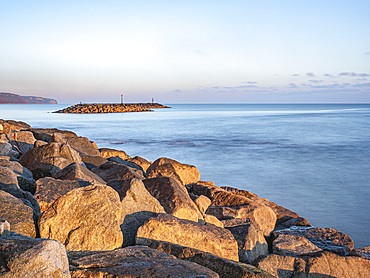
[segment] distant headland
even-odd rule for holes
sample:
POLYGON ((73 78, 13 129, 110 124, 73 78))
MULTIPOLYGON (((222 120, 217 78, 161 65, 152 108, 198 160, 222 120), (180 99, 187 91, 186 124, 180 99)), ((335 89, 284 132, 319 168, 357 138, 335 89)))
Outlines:
POLYGON ((45 98, 41 97, 33 96, 21 96, 17 94, 0 92, 0 104, 58 104, 58 102, 54 99, 45 98))
POLYGON ((157 103, 99 103, 81 104, 81 103, 66 108, 64 109, 53 112, 54 113, 75 113, 79 114, 92 113, 115 113, 136 112, 153 111, 152 108, 170 108, 170 107, 157 103))

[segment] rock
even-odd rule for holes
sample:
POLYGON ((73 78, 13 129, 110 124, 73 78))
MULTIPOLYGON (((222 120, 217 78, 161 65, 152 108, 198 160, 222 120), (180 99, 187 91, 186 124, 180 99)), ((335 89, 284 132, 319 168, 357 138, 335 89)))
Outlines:
POLYGON ((49 209, 43 212, 39 219, 39 228, 41 237, 59 240, 65 245, 67 250, 77 251, 84 250, 110 250, 122 246, 123 239, 120 225, 122 222, 121 216, 122 212, 118 193, 109 186, 101 185, 92 185, 90 186, 75 189, 58 198, 49 209))
POLYGON ((72 163, 75 162, 82 165, 82 161, 78 153, 69 146, 65 144, 53 143, 32 149, 25 154, 21 156, 19 161, 23 166, 32 171, 34 178, 37 179, 44 177, 53 175, 60 170, 72 163))
POLYGON ((357 256, 358 256, 362 258, 370 260, 370 246, 365 247, 352 250, 350 254, 350 255, 357 256))
POLYGON ((15 174, 20 188, 33 194, 35 193, 35 190, 34 185, 35 181, 33 178, 32 172, 30 171, 19 163, 15 161, 11 161, 4 159, 0 158, 0 165, 1 167, 5 167, 12 171, 15 174))
POLYGON ((162 176, 171 177, 175 179, 179 179, 181 184, 185 185, 198 182, 200 178, 200 174, 198 170, 195 166, 186 164, 182 164, 174 160, 166 158, 159 158, 151 164, 147 171, 147 177, 150 178, 160 177, 162 176))
POLYGON ((13 147, 14 149, 18 150, 19 153, 23 154, 30 150, 34 148, 34 144, 36 140, 33 135, 32 132, 28 131, 20 131, 16 133, 10 133, 8 134, 9 142, 13 147))
POLYGON ((232 219, 223 221, 222 222, 227 230, 228 229, 232 233, 238 244, 239 261, 250 264, 259 256, 268 254, 268 245, 261 230, 255 227, 255 225, 248 219, 232 219))
POLYGON ((70 137, 66 138, 66 140, 67 145, 68 144, 79 153, 81 157, 86 156, 101 156, 101 155, 98 148, 91 142, 90 142, 88 138, 84 137, 70 137))
POLYGON ((142 166, 143 171, 146 173, 147 170, 151 164, 152 163, 143 158, 138 156, 136 156, 132 158, 127 158, 126 161, 129 161, 134 163, 140 166, 141 168, 142 166))
POLYGON ((159 241, 154 241, 150 243, 149 247, 162 251, 175 256, 178 258, 196 263, 212 270, 219 274, 223 278, 272 278, 273 276, 268 273, 257 268, 251 265, 240 263, 239 262, 223 258, 210 253, 201 251, 193 248, 186 247, 179 245, 167 242, 159 241))
POLYGON ((211 224, 216 226, 219 227, 224 228, 224 226, 222 222, 218 220, 215 216, 204 214, 203 213, 203 217, 206 225, 207 225, 211 224))
POLYGON ((18 151, 13 150, 12 145, 10 143, 2 141, 0 141, 0 156, 6 156, 10 157, 15 158, 19 157, 19 155, 18 151))
POLYGON ((238 195, 246 197, 257 197, 259 196, 249 191, 245 190, 243 190, 228 186, 221 186, 220 188, 238 195))
POLYGON ((297 217, 283 216, 282 218, 278 219, 277 224, 275 228, 275 230, 279 230, 289 228, 293 226, 311 227, 311 226, 310 222, 306 219, 302 217, 297 217))
POLYGON ((6 133, 15 132, 23 130, 30 129, 31 127, 31 126, 25 123, 20 121, 8 120, 4 120, 0 119, 0 123, 3 127, 2 133, 6 133))
POLYGON ((238 254, 237 243, 230 231, 211 225, 202 225, 192 221, 177 218, 171 215, 165 214, 158 214, 158 216, 151 218, 138 229, 136 237, 136 244, 148 245, 154 241, 164 241, 173 243, 211 253, 221 257, 233 260, 238 261, 238 254))
POLYGON ((268 236, 274 229, 276 222, 276 215, 271 208, 263 205, 257 206, 242 205, 240 206, 220 207, 216 207, 212 206, 208 208, 207 213, 208 214, 216 216, 218 219, 223 220, 235 218, 240 218, 244 219, 249 218, 253 222, 256 227, 262 231, 265 236, 268 236))
POLYGON ((187 277, 192 278, 196 277, 213 278, 219 277, 216 273, 207 268, 194 263, 178 259, 173 256, 160 251, 143 246, 130 247, 122 248, 107 252, 102 252, 72 260, 71 263, 72 266, 71 271, 72 277, 159 277, 187 277))
POLYGON ((331 228, 324 228, 302 227, 295 227, 295 226, 288 229, 279 231, 275 231, 273 234, 274 238, 276 238, 281 234, 287 234, 291 235, 302 236, 306 238, 315 245, 320 248, 340 255, 345 255, 349 254, 354 247, 353 240, 348 236, 343 233, 331 228))
POLYGON ((40 129, 32 129, 30 130, 33 134, 36 139, 39 140, 41 140, 50 143, 52 139, 53 135, 57 135, 61 140, 61 142, 65 143, 68 138, 73 137, 77 137, 77 136, 74 132, 70 131, 55 129, 44 129, 38 128, 40 129))
POLYGON ((108 162, 108 160, 100 156, 81 156, 82 160, 88 169, 91 170, 93 168, 98 167, 103 164, 107 162, 108 162))
POLYGON ((145 178, 141 175, 141 172, 125 165, 119 163, 113 162, 108 161, 107 163, 103 164, 98 167, 92 169, 92 173, 93 172, 99 176, 105 181, 107 182, 111 180, 119 179, 123 179, 121 180, 136 178, 141 179, 145 178))
POLYGON ((34 148, 40 147, 41 146, 46 145, 49 143, 41 140, 36 140, 34 144, 34 148))
POLYGON ((203 195, 200 196, 194 200, 194 202, 197 206, 199 210, 201 213, 205 213, 210 205, 211 205, 212 201, 210 199, 203 195))
POLYGON ((202 220, 203 218, 197 207, 187 194, 174 179, 167 177, 158 177, 144 180, 145 187, 150 193, 154 197, 158 200, 168 214, 170 214, 179 218, 191 220, 196 222, 200 219, 202 220))
POLYGON ((110 161, 126 165, 127 166, 136 170, 140 171, 142 176, 145 176, 146 174, 141 166, 140 166, 133 162, 126 160, 121 159, 123 158, 117 157, 111 157, 107 160, 110 161))
POLYGON ((65 278, 70 277, 68 260, 64 246, 60 242, 53 240, 39 239, 35 239, 15 234, 15 233, 9 236, 0 236, 0 277, 36 277, 65 278))
POLYGON ((94 184, 106 184, 106 182, 99 177, 99 176, 92 172, 82 165, 76 163, 72 163, 56 173, 53 176, 54 179, 69 180, 75 180, 79 182, 80 186, 86 186, 94 184))
POLYGON ((103 148, 99 149, 99 150, 102 157, 108 159, 106 158, 113 157, 119 157, 124 160, 130 158, 129 154, 128 156, 124 151, 121 151, 113 149, 106 148, 103 148))
POLYGON ((35 214, 32 207, 27 205, 22 202, 22 199, 19 199, 8 193, 0 189, 0 219, 6 220, 11 226, 11 231, 27 236, 34 238, 36 237, 36 228, 33 215, 35 214))
POLYGON ((279 234, 273 242, 273 253, 276 254, 281 255, 294 256, 311 253, 322 251, 322 249, 318 247, 311 242, 303 236, 292 235, 288 234, 279 234))
POLYGON ((34 197, 38 201, 40 208, 41 213, 48 209, 54 202, 56 200, 60 197, 66 194, 74 189, 82 187, 78 181, 74 180, 60 180, 49 177, 45 177, 47 178, 42 178, 36 181, 35 184, 36 191, 34 197))
POLYGON ((299 258, 287 256, 274 255, 270 255, 266 257, 261 257, 253 263, 258 267, 278 277, 331 277, 346 278, 369 277, 370 271, 370 261, 362 258, 349 256, 347 257, 342 257, 330 252, 324 251, 305 256, 299 258))

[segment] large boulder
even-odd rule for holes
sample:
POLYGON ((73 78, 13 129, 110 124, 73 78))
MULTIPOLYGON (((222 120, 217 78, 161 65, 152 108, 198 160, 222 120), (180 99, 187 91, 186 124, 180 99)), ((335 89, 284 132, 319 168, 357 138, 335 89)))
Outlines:
POLYGON ((107 148, 102 148, 98 150, 100 151, 100 153, 103 158, 118 157, 119 157, 124 160, 128 159, 131 157, 128 155, 123 151, 107 148))
POLYGON ((202 220, 203 218, 197 207, 186 192, 184 190, 174 179, 167 177, 158 177, 144 180, 145 187, 150 193, 153 196, 159 201, 164 208, 167 213, 175 216, 179 218, 191 220, 196 222, 200 219, 202 220))
POLYGON ((212 201, 210 199, 203 195, 202 195, 193 199, 195 204, 196 204, 198 208, 201 213, 206 213, 206 212, 208 208, 212 203, 212 201))
POLYGON ((66 143, 68 143, 73 149, 77 150, 81 157, 86 156, 101 156, 99 150, 94 143, 90 142, 88 138, 84 137, 70 137, 66 138, 66 143))
POLYGON ((290 234, 279 234, 273 242, 273 253, 275 254, 282 255, 295 256, 322 251, 322 249, 318 247, 311 242, 303 236, 294 235, 290 234))
POLYGON ((41 140, 46 142, 51 143, 53 139, 53 136, 58 136, 56 137, 60 138, 62 143, 65 143, 67 139, 73 137, 77 137, 77 136, 74 132, 65 130, 53 129, 41 129, 43 128, 35 129, 36 128, 29 130, 33 133, 34 137, 38 140, 41 140))
POLYGON ((346 255, 350 253, 354 248, 354 243, 352 239, 348 236, 341 232, 331 228, 327 228, 301 227, 291 227, 291 228, 284 230, 274 232, 273 235, 274 238, 278 238, 278 236, 282 234, 289 235, 301 236, 307 239, 315 245, 320 248, 340 255, 346 255))
POLYGON ((144 178, 141 171, 138 170, 130 167, 126 165, 119 163, 108 161, 109 162, 103 164, 98 167, 92 169, 92 173, 93 172, 103 179, 103 180, 107 182, 111 180, 120 179, 125 180, 123 179, 128 179, 135 178, 142 179, 144 178))
POLYGON ((8 120, 6 120, 0 119, 0 123, 2 127, 2 129, 0 133, 7 133, 30 129, 32 127, 28 124, 20 121, 8 120))
POLYGON ((7 134, 9 142, 13 147, 13 149, 16 149, 19 153, 23 154, 34 148, 34 144, 36 140, 33 135, 32 132, 28 131, 19 131, 19 132, 7 134))
POLYGON ((75 189, 60 197, 54 202, 52 206, 40 215, 38 225, 39 223, 40 237, 45 238, 55 239, 65 244, 67 250, 72 250, 76 251, 83 250, 111 250, 122 246, 123 239, 120 227, 121 221, 121 205, 118 194, 115 190, 108 186, 104 185, 93 185, 75 189))
POLYGON ((216 216, 219 220, 224 220, 236 218, 247 219, 247 218, 251 220, 257 228, 261 230, 266 237, 274 230, 276 222, 276 215, 270 207, 262 205, 257 206, 249 205, 241 205, 239 206, 232 206, 228 207, 224 206, 212 206, 208 208, 207 213, 208 214, 216 216))
POLYGON ((140 227, 137 232, 136 239, 136 244, 148 245, 155 241, 164 241, 173 243, 211 253, 221 257, 233 260, 238 261, 238 248, 237 243, 230 231, 211 225, 202 225, 188 220, 180 219, 168 214, 159 214, 155 217, 151 218, 140 227))
POLYGON ((90 170, 96 167, 98 167, 103 164, 107 162, 108 162, 108 160, 100 156, 81 156, 82 160, 88 169, 90 170))
POLYGON ((60 170, 64 168, 70 164, 74 162, 81 164, 82 162, 81 158, 77 152, 68 145, 53 142, 49 144, 45 145, 32 149, 23 155, 21 157, 19 161, 23 166, 32 171, 34 178, 37 179, 44 177, 53 175, 60 170))
POLYGON ((259 256, 268 254, 268 245, 265 239, 263 232, 259 229, 248 219, 233 219, 222 221, 224 227, 232 233, 238 244, 239 260, 244 263, 251 264, 259 256))
POLYGON ((36 237, 36 228, 34 220, 34 211, 32 207, 23 203, 22 199, 17 198, 10 194, 0 189, 0 219, 6 220, 11 226, 11 231, 27 236, 34 238, 36 237))
POLYGON ((19 163, 15 161, 10 161, 6 159, 2 159, 0 156, 0 165, 1 167, 5 167, 13 171, 17 178, 19 187, 24 190, 29 192, 33 194, 35 193, 35 190, 34 185, 35 181, 33 178, 32 172, 26 168, 24 167, 19 163))
POLYGON ((151 164, 147 170, 147 174, 148 178, 152 178, 164 176, 173 178, 178 179, 181 184, 185 185, 198 182, 200 178, 200 174, 197 168, 193 165, 183 164, 171 159, 167 158, 159 158, 151 164))
POLYGON ((301 256, 300 258, 288 256, 274 255, 276 254, 258 258, 254 263, 257 267, 266 271, 278 277, 327 277, 348 278, 369 277, 370 271, 370 260, 357 257, 347 256, 349 257, 342 257, 328 251, 324 251, 305 256, 301 256))
POLYGON ((36 189, 34 197, 38 202, 40 206, 41 213, 48 209, 58 198, 77 188, 83 187, 78 181, 74 180, 62 180, 56 179, 49 177, 39 179, 35 183, 35 187, 36 189))
POLYGON ((185 247, 180 245, 167 242, 155 241, 150 243, 149 247, 165 252, 174 256, 181 259, 193 262, 208 268, 218 273, 220 277, 225 278, 273 278, 273 276, 266 272, 251 265, 246 264, 242 263, 236 261, 223 258, 210 253, 198 250, 193 248, 185 247))
POLYGON ((123 160, 122 158, 118 157, 111 157, 107 160, 110 161, 123 164, 127 166, 136 170, 140 171, 142 176, 145 176, 146 174, 142 167, 135 163, 131 161, 127 160, 123 160))
POLYGON ((1 140, 1 137, 0 140, 0 156, 5 156, 14 158, 18 158, 19 156, 19 152, 15 150, 13 150, 13 148, 11 144, 6 141, 8 140, 1 140))
POLYGON ((145 174, 147 170, 151 164, 152 163, 147 160, 141 157, 137 156, 134 157, 125 159, 127 160, 126 161, 132 162, 140 166, 144 170, 145 174))
POLYGON ((105 184, 107 183, 103 180, 97 175, 89 170, 81 164, 73 163, 72 163, 59 171, 53 175, 54 180, 55 179, 68 180, 75 180, 79 182, 81 186, 85 186, 95 184, 105 184))
POLYGON ((26 277, 65 278, 71 277, 69 271, 69 267, 67 255, 64 246, 59 242, 55 240, 39 239, 34 239, 14 233, 6 236, 2 235, 0 237, 0 276, 12 278, 19 277, 26 277))
POLYGON ((196 277, 213 278, 220 277, 216 273, 209 269, 194 263, 178 259, 173 256, 160 251, 143 246, 130 247, 122 248, 107 252, 101 252, 96 254, 84 256, 71 260, 71 273, 72 277, 132 277, 183 277, 192 278, 196 277))

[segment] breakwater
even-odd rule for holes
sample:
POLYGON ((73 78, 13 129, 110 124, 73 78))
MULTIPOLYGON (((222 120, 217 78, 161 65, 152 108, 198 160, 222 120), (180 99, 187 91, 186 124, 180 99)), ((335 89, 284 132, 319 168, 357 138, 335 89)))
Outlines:
POLYGON ((92 113, 118 113, 135 112, 139 112, 154 111, 151 109, 158 108, 170 108, 170 107, 157 103, 128 103, 124 104, 116 103, 90 103, 88 104, 79 104, 73 105, 64 109, 53 112, 54 113, 75 113, 79 114, 92 113))

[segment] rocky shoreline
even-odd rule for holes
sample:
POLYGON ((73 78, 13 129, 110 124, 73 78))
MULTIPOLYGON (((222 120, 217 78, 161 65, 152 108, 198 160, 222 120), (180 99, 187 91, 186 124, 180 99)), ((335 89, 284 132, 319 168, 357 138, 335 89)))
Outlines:
POLYGON ((93 103, 89 104, 78 104, 68 107, 64 109, 53 112, 54 113, 76 113, 80 114, 91 113, 116 113, 135 112, 154 111, 151 109, 158 108, 170 108, 170 107, 157 103, 128 103, 124 104, 116 103, 93 103))
POLYGON ((153 162, 137 156, 131 157, 123 151, 98 147, 86 137, 79 137, 74 132, 48 128, 36 129, 23 122, 0 120, 0 277, 228 277, 370 277, 370 247, 355 249, 351 237, 331 228, 312 227, 308 220, 288 209, 280 206, 251 192, 231 187, 220 187, 209 181, 202 181, 197 167, 166 158, 159 158, 153 162))

